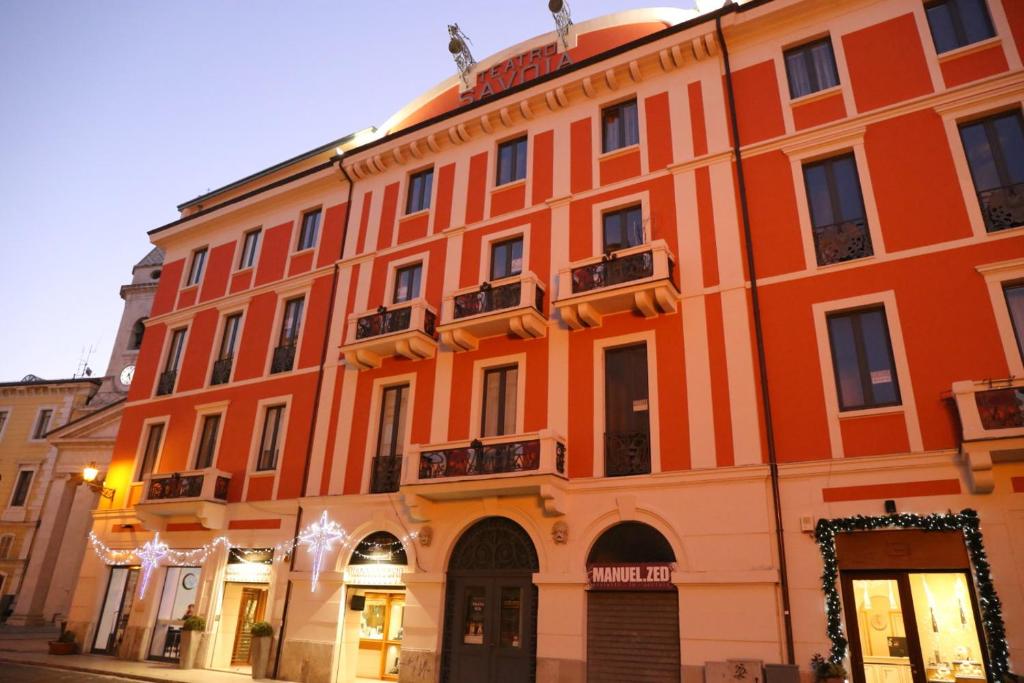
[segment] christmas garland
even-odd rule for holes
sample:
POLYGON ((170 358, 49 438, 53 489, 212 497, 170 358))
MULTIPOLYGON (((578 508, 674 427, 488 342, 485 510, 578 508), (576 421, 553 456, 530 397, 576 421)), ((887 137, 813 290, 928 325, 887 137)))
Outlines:
POLYGON ((853 517, 818 520, 815 532, 815 539, 819 546, 823 560, 822 588, 826 598, 827 632, 832 644, 828 661, 839 663, 845 658, 848 642, 843 632, 841 617, 841 604, 838 583, 839 574, 835 543, 836 533, 873 530, 887 528, 916 529, 927 531, 962 531, 972 564, 990 660, 988 679, 993 682, 1000 681, 1009 670, 1008 658, 1009 654, 1000 602, 992 582, 989 563, 985 551, 977 512, 972 509, 965 509, 958 513, 922 515, 902 513, 868 517, 859 515, 853 517))

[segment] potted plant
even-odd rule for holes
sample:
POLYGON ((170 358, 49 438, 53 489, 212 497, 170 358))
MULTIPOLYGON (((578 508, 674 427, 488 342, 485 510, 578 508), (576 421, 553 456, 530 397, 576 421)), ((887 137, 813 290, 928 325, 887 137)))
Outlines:
POLYGON ((252 679, 264 679, 268 668, 273 628, 269 622, 261 621, 253 624, 250 629, 251 641, 250 654, 251 652, 252 679))
POLYGON ((54 655, 67 655, 76 654, 78 649, 74 633, 66 629, 66 625, 62 624, 61 628, 61 632, 57 640, 49 641, 49 654, 54 655))
POLYGON ((179 669, 190 669, 194 667, 202 634, 206 627, 206 618, 199 616, 190 616, 183 620, 179 651, 179 669))
POLYGON ((835 662, 825 659, 820 653, 816 653, 811 660, 811 667, 817 681, 823 681, 826 683, 843 683, 847 677, 847 672, 841 662, 835 662))

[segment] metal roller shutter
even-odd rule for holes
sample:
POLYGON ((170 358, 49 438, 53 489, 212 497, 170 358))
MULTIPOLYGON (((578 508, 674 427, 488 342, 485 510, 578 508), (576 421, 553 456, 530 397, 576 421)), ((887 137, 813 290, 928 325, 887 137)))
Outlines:
POLYGON ((589 683, 671 683, 680 681, 679 629, 678 624, 678 595, 674 592, 627 591, 589 591, 588 596, 587 674, 589 683))

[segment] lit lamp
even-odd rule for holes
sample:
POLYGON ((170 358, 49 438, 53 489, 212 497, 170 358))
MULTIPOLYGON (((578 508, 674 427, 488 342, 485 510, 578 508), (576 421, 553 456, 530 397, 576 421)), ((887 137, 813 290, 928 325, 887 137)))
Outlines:
POLYGON ((99 469, 95 462, 91 462, 83 468, 81 475, 73 475, 72 480, 76 486, 79 484, 84 484, 94 491, 98 493, 103 497, 108 499, 112 499, 115 491, 104 486, 102 480, 98 481, 99 469))

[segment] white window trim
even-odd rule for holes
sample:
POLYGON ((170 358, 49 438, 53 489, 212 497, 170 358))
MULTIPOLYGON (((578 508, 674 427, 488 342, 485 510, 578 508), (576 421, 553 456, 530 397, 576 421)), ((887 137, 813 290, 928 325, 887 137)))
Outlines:
MULTIPOLYGON (((392 246, 397 243, 397 231, 400 222, 408 218, 428 213, 436 207, 439 165, 431 163, 413 169, 406 173, 400 181, 398 198, 399 206, 397 207, 395 224, 391 243, 385 247, 392 246), (410 186, 412 176, 422 173, 432 169, 433 175, 431 184, 430 203, 428 207, 417 211, 407 213, 410 186)), ((375 246, 370 245, 368 232, 366 244, 366 251, 371 252, 376 250, 375 246)), ((432 233, 432 226, 433 220, 431 219, 428 225, 428 235, 432 233)), ((384 191, 381 195, 383 201, 384 191)))
POLYGON ((421 262, 421 285, 419 295, 410 300, 425 298, 429 264, 430 250, 425 250, 386 262, 387 268, 384 293, 384 301, 380 304, 388 308, 396 306, 408 305, 408 301, 394 304, 394 298, 398 269, 421 262))
MULTIPOLYGON (((318 256, 323 235, 326 216, 326 207, 322 205, 315 205, 299 210, 295 233, 291 241, 290 257, 295 255, 309 252, 313 252, 313 260, 314 268, 318 256), (314 245, 303 249, 299 249, 299 245, 305 216, 316 211, 320 211, 320 219, 314 245)), ((287 265, 290 266, 290 258, 287 265)))
MULTIPOLYGON (((603 218, 605 214, 635 206, 638 202, 641 206, 641 212, 644 244, 649 244, 653 238, 653 232, 650 196, 649 190, 642 191, 620 196, 607 200, 593 203, 591 208, 592 216, 592 245, 591 256, 597 256, 603 254, 603 218)), ((669 229, 674 230, 674 226, 669 229)))
POLYGON ((593 393, 594 397, 593 412, 594 416, 593 451, 593 475, 596 479, 605 477, 605 464, 604 437, 606 416, 605 411, 605 351, 610 348, 645 343, 647 354, 648 386, 648 407, 652 474, 661 472, 660 431, 660 418, 657 364, 656 331, 650 330, 594 340, 593 353, 594 381, 593 393))
POLYGON ((888 290, 854 297, 812 304, 812 312, 818 349, 820 370, 825 396, 825 405, 832 458, 845 458, 841 427, 841 421, 882 414, 903 413, 910 451, 921 453, 924 449, 914 392, 894 290, 888 290), (831 313, 876 306, 881 304, 884 308, 901 401, 900 405, 854 410, 840 411, 840 407, 826 317, 831 313))
MULTIPOLYGON (((528 129, 524 129, 519 132, 502 137, 494 142, 493 151, 492 171, 489 175, 488 202, 490 201, 490 195, 495 192, 525 185, 526 207, 531 205, 530 197, 532 192, 532 181, 531 164, 533 157, 534 136, 528 129), (526 163, 526 174, 523 178, 507 182, 502 184, 498 184, 499 150, 501 145, 526 137, 527 158, 526 163)), ((486 216, 491 216, 489 205, 486 216)))
POLYGON ((291 408, 293 397, 292 393, 258 400, 256 407, 256 414, 258 421, 258 428, 253 429, 250 446, 250 450, 243 487, 242 496, 243 501, 247 500, 250 481, 255 478, 259 479, 273 477, 273 481, 271 499, 276 499, 280 481, 280 475, 285 457, 291 408), (266 408, 282 404, 283 410, 281 422, 277 461, 273 470, 258 471, 256 468, 259 456, 260 444, 266 418, 266 408))
POLYGON ((233 381, 237 370, 237 362, 245 327, 249 300, 221 309, 213 345, 212 345, 207 365, 208 370, 204 379, 204 388, 225 386, 233 381), (226 319, 236 314, 241 314, 237 335, 237 343, 228 380, 223 385, 212 385, 213 364, 217 361, 225 330, 226 319))
MULTIPOLYGON (((984 277, 992 304, 998 332, 1005 356, 1010 375, 1016 377, 1024 376, 1024 364, 1022 360, 1003 287, 1006 283, 1024 279, 1024 257, 1006 261, 976 266, 976 270, 984 277)), ((963 379, 980 379, 978 378, 959 378, 963 379)))
POLYGON ((204 281, 209 263, 210 251, 209 244, 192 249, 186 266, 183 270, 183 278, 180 290, 185 290, 200 287, 204 281), (197 253, 204 250, 206 253, 203 262, 202 268, 198 280, 194 283, 190 283, 189 281, 197 253))
POLYGON ((133 462, 132 479, 132 484, 141 484, 144 480, 138 477, 150 429, 153 425, 162 424, 163 428, 151 474, 158 473, 167 437, 170 420, 170 414, 146 418, 142 423, 139 441, 137 445, 135 458, 133 462))
POLYGON ((265 232, 262 224, 245 230, 237 241, 238 248, 237 257, 233 265, 232 274, 243 272, 254 271, 259 262, 265 232), (259 236, 257 240, 256 250, 253 256, 253 261, 252 265, 246 266, 240 266, 244 250, 247 235, 254 232, 258 232, 259 236))
MULTIPOLYGON (((490 282, 490 275, 492 263, 492 248, 494 244, 518 237, 522 237, 523 245, 523 252, 521 268, 521 274, 530 272, 530 240, 531 226, 529 223, 482 235, 480 242, 481 247, 479 276, 477 283, 490 282)), ((517 275, 509 278, 502 278, 492 282, 499 282, 506 279, 512 279, 521 277, 517 275)))
POLYGON ((38 406, 29 431, 27 439, 28 442, 37 444, 46 442, 45 433, 53 430, 58 427, 58 413, 59 405, 54 404, 52 405, 44 405, 38 406), (51 412, 49 421, 43 437, 39 438, 34 437, 39 422, 40 416, 43 410, 50 410, 51 412))
POLYGON ((190 470, 196 470, 198 452, 204 419, 208 416, 219 415, 220 421, 214 446, 214 457, 210 467, 216 468, 220 453, 220 447, 225 427, 228 408, 230 401, 226 400, 213 403, 194 406, 196 414, 193 428, 193 432, 188 453, 189 457, 188 463, 190 470))
POLYGON ((784 96, 782 110, 786 132, 790 134, 796 132, 793 110, 804 104, 830 97, 836 94, 841 94, 847 115, 852 116, 857 113, 856 104, 850 84, 851 80, 841 38, 844 33, 849 32, 847 28, 834 26, 829 22, 823 30, 812 34, 804 34, 785 42, 774 57, 776 76, 780 91, 784 96), (790 93, 788 74, 785 62, 785 52, 827 37, 831 44, 838 80, 838 85, 827 88, 793 99, 790 93))
POLYGON ((524 434, 526 391, 527 353, 519 353, 476 360, 473 365, 469 434, 471 439, 496 437, 482 437, 483 381, 485 372, 490 369, 504 366, 517 365, 517 385, 515 425, 514 434, 524 434))
POLYGON ((648 154, 643 153, 646 148, 646 109, 645 102, 646 96, 642 96, 638 89, 628 93, 618 94, 598 104, 596 113, 592 119, 593 123, 592 148, 593 170, 593 184, 595 188, 603 186, 600 177, 600 162, 627 154, 633 151, 640 151, 641 176, 646 176, 648 172, 648 154), (603 152, 603 111, 611 107, 630 101, 635 99, 637 107, 638 133, 638 143, 625 146, 607 152, 603 152))
POLYGON ((8 510, 26 510, 30 505, 33 491, 33 487, 36 482, 36 478, 39 473, 39 465, 34 463, 19 463, 16 472, 6 506, 8 510), (17 485, 22 473, 27 471, 31 473, 28 489, 24 502, 20 505, 13 505, 13 500, 17 490, 17 485))
POLYGON ((415 412, 415 400, 417 373, 407 373, 374 379, 371 390, 370 414, 366 429, 367 433, 364 450, 364 463, 359 492, 368 494, 370 490, 372 464, 377 448, 379 436, 378 432, 383 392, 386 388, 407 384, 409 388, 407 403, 406 430, 402 436, 403 452, 407 458, 412 443, 411 436, 413 419, 415 412))
POLYGON ((1017 52, 1016 47, 1002 3, 984 0, 993 26, 994 36, 989 38, 941 53, 937 51, 925 8, 925 3, 915 3, 912 10, 918 26, 925 57, 933 82, 935 91, 946 90, 945 81, 941 68, 942 63, 972 52, 985 49, 1001 43, 1009 72, 1021 68, 1021 59, 1017 52))
MULTIPOLYGON (((278 290, 278 298, 269 341, 266 353, 265 366, 263 376, 268 377, 286 376, 298 369, 301 348, 305 338, 309 311, 311 283, 304 283, 293 288, 283 288, 278 290), (288 302, 298 298, 303 298, 303 308, 300 323, 299 335, 296 341, 296 352, 292 369, 286 372, 271 373, 274 351, 279 342, 285 310, 288 302)), ((231 373, 234 374, 234 367, 231 373)))
POLYGON ((5 405, 0 405, 0 413, 6 413, 6 418, 3 423, 0 427, 0 441, 2 441, 6 432, 8 426, 10 422, 13 411, 13 407, 5 405))

